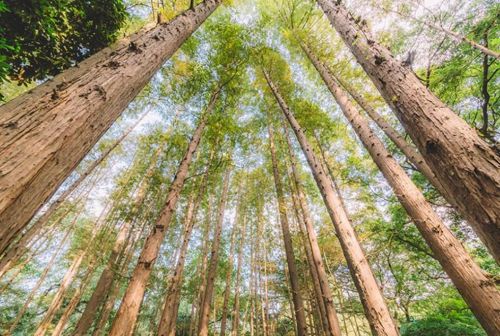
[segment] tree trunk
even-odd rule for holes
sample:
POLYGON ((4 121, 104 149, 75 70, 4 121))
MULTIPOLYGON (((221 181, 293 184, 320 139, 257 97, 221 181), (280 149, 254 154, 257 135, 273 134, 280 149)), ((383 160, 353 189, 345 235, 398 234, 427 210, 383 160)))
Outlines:
POLYGON ((284 124, 284 132, 290 157, 291 169, 291 175, 297 198, 298 203, 301 210, 306 236, 308 240, 309 248, 311 255, 311 265, 314 269, 318 279, 321 292, 321 298, 323 305, 318 302, 318 305, 324 307, 328 327, 326 330, 329 335, 338 336, 341 334, 340 327, 333 300, 333 296, 329 286, 327 275, 324 266, 314 227, 312 217, 307 202, 303 187, 300 181, 297 167, 297 163, 288 131, 288 127, 284 124))
POLYGON ((220 336, 225 336, 226 329, 227 325, 227 319, 228 307, 231 290, 231 285, 233 269, 233 263, 235 244, 235 240, 237 228, 238 214, 238 210, 236 210, 234 224, 231 235, 230 249, 228 257, 228 269, 226 274, 225 283, 226 285, 224 293, 222 312, 220 331, 220 336))
POLYGON ((458 239, 457 240, 434 211, 421 192, 394 159, 370 128, 368 122, 349 100, 347 95, 334 80, 320 61, 314 57, 309 57, 318 71, 356 133, 393 190, 398 199, 415 224, 437 259, 471 309, 474 314, 489 335, 498 335, 500 331, 500 315, 496 312, 500 311, 500 294, 492 280, 488 278, 470 256, 458 239))
POLYGON ((306 157, 333 223, 353 279, 362 300, 363 306, 373 334, 378 336, 399 335, 398 328, 393 320, 362 248, 357 238, 356 233, 351 224, 346 211, 338 195, 333 188, 333 183, 330 177, 324 170, 320 162, 314 153, 303 131, 288 107, 266 71, 263 71, 270 88, 278 103, 283 113, 289 122, 295 134, 306 157))
POLYGON ((240 233, 240 243, 238 249, 238 255, 236 275, 235 288, 234 300, 232 321, 232 325, 231 336, 237 336, 239 331, 240 319, 240 295, 241 277, 241 273, 243 258, 243 243, 246 236, 246 226, 247 220, 245 216, 242 216, 242 227, 240 233))
POLYGON ((294 312, 296 319, 298 336, 303 336, 307 335, 307 331, 304 310, 304 304, 300 292, 298 278, 298 274, 296 266, 289 226, 288 219, 286 211, 286 207, 278 164, 274 142, 274 136, 272 126, 268 125, 269 143, 271 154, 273 174, 278 202, 278 208, 284 244, 289 276, 294 312))
POLYGON ((104 49, 75 67, 67 70, 46 83, 0 107, 0 232, 0 251, 4 251, 38 209, 55 191, 130 102, 148 82, 153 75, 165 62, 220 4, 222 0, 206 0, 193 9, 185 12, 166 24, 161 24, 149 30, 144 30, 112 47, 104 49))
POLYGON ((132 275, 121 304, 114 321, 110 333, 111 336, 115 336, 132 335, 146 288, 155 261, 158 256, 160 249, 168 228, 180 194, 184 184, 192 158, 198 146, 209 115, 213 109, 220 92, 219 89, 212 94, 206 110, 201 116, 197 127, 178 169, 169 191, 165 205, 155 226, 146 240, 138 261, 132 275))
POLYGON ((169 282, 158 331, 158 336, 175 336, 175 330, 178 313, 178 305, 182 286, 184 266, 191 236, 196 220, 198 210, 204 196, 209 175, 210 164, 216 151, 212 151, 210 155, 206 169, 196 196, 194 191, 188 202, 184 224, 184 237, 181 245, 177 263, 172 276, 169 282))
POLYGON ((86 272, 82 280, 80 286, 76 290, 62 315, 53 331, 51 336, 60 336, 64 330, 65 327, 70 317, 75 310, 84 292, 90 281, 91 276, 94 270, 94 267, 90 267, 86 272))
POLYGON ((210 307, 213 295, 220 247, 220 243, 225 210, 228 194, 231 167, 226 167, 226 171, 224 175, 222 191, 217 211, 217 219, 210 257, 203 300, 199 310, 198 336, 208 336, 208 327, 210 312, 210 307))
POLYGON ((356 24, 354 18, 341 3, 330 0, 317 0, 333 26, 347 44, 358 61, 372 80, 389 106, 393 109, 420 152, 445 189, 455 200, 449 203, 456 204, 460 212, 474 228, 496 260, 500 263, 500 200, 499 194, 500 186, 500 156, 468 125, 424 86, 410 69, 394 58, 388 49, 376 42, 364 26, 356 24))

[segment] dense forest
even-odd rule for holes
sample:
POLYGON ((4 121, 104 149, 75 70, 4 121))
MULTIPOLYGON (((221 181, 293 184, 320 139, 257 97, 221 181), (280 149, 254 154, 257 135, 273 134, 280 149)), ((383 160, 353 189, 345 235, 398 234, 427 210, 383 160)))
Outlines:
POLYGON ((49 335, 274 336, 363 336, 500 336, 500 3, 489 0, 0 0, 0 335, 49 335))

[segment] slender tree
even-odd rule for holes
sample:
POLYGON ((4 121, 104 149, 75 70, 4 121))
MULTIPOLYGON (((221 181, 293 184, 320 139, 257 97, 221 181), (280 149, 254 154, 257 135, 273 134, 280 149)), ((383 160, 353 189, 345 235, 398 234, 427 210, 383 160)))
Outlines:
POLYGON ((225 284, 225 288, 223 302, 221 322, 220 331, 220 336, 225 336, 227 324, 228 306, 230 297, 231 289, 232 276, 233 270, 235 242, 237 227, 236 223, 238 219, 238 210, 236 210, 234 223, 232 231, 231 236, 230 248, 228 258, 228 268, 226 272, 225 284))
POLYGON ((223 186, 217 210, 217 216, 215 230, 210 257, 205 287, 202 303, 199 310, 198 335, 201 336, 208 336, 208 328, 210 313, 210 306, 212 301, 218 262, 221 236, 228 193, 230 178, 230 174, 231 170, 230 167, 226 167, 226 171, 223 180, 223 186))
POLYGON ((335 81, 326 68, 314 54, 308 53, 309 57, 356 133, 393 189, 395 194, 413 221, 440 263, 488 334, 493 335, 500 333, 500 316, 496 313, 500 308, 500 294, 492 280, 487 277, 466 251, 461 243, 453 235, 434 211, 421 192, 392 157, 381 141, 370 128, 367 121, 349 100, 347 95, 335 81))
POLYGON ((273 175, 278 203, 278 209, 284 244, 291 291, 293 304, 293 310, 296 321, 297 333, 299 336, 303 336, 307 335, 307 329, 304 310, 304 304, 301 295, 299 285, 297 268, 295 263, 295 259, 290 232, 282 184, 278 166, 278 162, 276 152, 274 141, 274 134, 271 124, 268 128, 269 140, 269 145, 271 154, 273 175))
POLYGON ((359 292, 370 327, 374 335, 399 335, 399 331, 391 316, 378 285, 353 228, 340 198, 333 188, 333 183, 314 153, 303 131, 295 118, 292 114, 277 88, 270 78, 268 73, 264 70, 264 75, 271 90, 283 113, 287 119, 296 136, 310 166, 319 189, 321 193, 330 216, 334 225, 353 279, 359 292))
POLYGON ((393 109, 413 141, 444 188, 455 199, 451 204, 456 204, 458 209, 482 238, 491 254, 500 262, 500 199, 497 194, 500 187, 500 156, 468 125, 425 87, 411 70, 391 55, 390 51, 373 38, 362 20, 358 20, 352 16, 340 1, 326 0, 317 0, 333 26, 351 50, 357 60, 372 80, 389 106, 393 109))
POLYGON ((134 328, 145 291, 147 283, 152 271, 152 268, 157 257, 168 228, 180 194, 184 184, 192 158, 198 146, 209 115, 213 110, 221 89, 217 88, 211 96, 206 109, 202 114, 192 138, 178 169, 169 191, 165 205, 155 226, 148 237, 142 251, 129 283, 123 299, 110 331, 110 335, 129 335, 133 333, 134 328))
POLYGON ((144 29, 137 34, 120 42, 116 46, 104 49, 82 62, 79 66, 65 71, 50 81, 0 107, 0 220, 0 252, 4 250, 20 232, 39 207, 50 197, 86 154, 163 64, 220 4, 223 0, 206 0, 195 7, 184 12, 168 23, 158 25, 151 29, 144 29))

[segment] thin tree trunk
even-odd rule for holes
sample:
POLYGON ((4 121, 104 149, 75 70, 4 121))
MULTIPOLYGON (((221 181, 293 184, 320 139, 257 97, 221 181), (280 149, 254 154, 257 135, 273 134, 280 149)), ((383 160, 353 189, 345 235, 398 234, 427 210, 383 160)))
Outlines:
POLYGON ((0 251, 4 251, 38 209, 55 191, 102 135, 165 62, 220 4, 222 0, 205 0, 194 8, 179 15, 168 23, 144 30, 110 48, 106 48, 85 60, 76 67, 67 70, 46 83, 0 107, 0 209, 0 251))
POLYGON ((160 249, 168 228, 180 194, 184 184, 192 158, 198 146, 209 115, 213 109, 220 92, 218 88, 211 97, 206 110, 201 116, 197 127, 178 169, 169 191, 165 205, 155 226, 148 237, 145 243, 142 251, 114 321, 110 333, 111 336, 132 335, 136 323, 139 311, 150 275, 155 261, 158 256, 160 249))
POLYGON ((245 216, 242 216, 242 227, 240 233, 240 243, 238 249, 238 255, 236 276, 235 287, 234 301, 232 319, 232 325, 231 336, 237 336, 239 332, 240 318, 240 295, 241 277, 241 273, 243 258, 243 243, 246 236, 246 226, 247 220, 245 216))
POLYGON ((460 212, 474 228, 496 260, 500 263, 500 200, 499 194, 500 186, 500 156, 463 120, 426 88, 409 68, 393 57, 389 50, 375 41, 364 25, 358 25, 353 17, 341 3, 330 0, 317 0, 319 4, 334 27, 349 47, 354 55, 376 86, 389 106, 393 109, 425 160, 454 201, 449 203, 456 204, 460 212))
POLYGON ((209 264, 203 300, 199 310, 198 336, 208 336, 208 327, 210 312, 210 305, 212 300, 215 282, 220 247, 220 243, 225 210, 228 194, 231 167, 226 167, 226 171, 223 180, 223 186, 217 211, 217 217, 209 264))
POLYGON ((223 302, 221 322, 220 331, 220 336, 225 336, 226 329, 227 325, 227 317, 229 300, 231 291, 231 287, 233 268, 234 258, 235 240, 237 228, 238 210, 236 210, 234 224, 231 235, 230 249, 228 257, 228 267, 225 280, 226 287, 225 288, 223 302))
POLYGON ((307 335, 307 331, 304 310, 304 306, 299 287, 298 276, 293 249, 286 209, 286 204, 284 198, 282 183, 278 167, 278 162, 274 142, 274 138, 272 126, 268 125, 269 143, 271 154, 273 174, 278 203, 278 208, 285 250, 288 269, 293 302, 294 312, 296 319, 298 336, 303 336, 307 335))
POLYGON ((51 336, 60 336, 64 330, 69 319, 75 310, 86 288, 89 284, 91 276, 94 270, 94 267, 90 267, 86 272, 82 280, 80 285, 75 292, 73 296, 65 309, 64 313, 62 315, 53 331, 51 336))
POLYGON ((448 275, 483 327, 491 335, 498 335, 500 331, 500 315, 496 312, 500 311, 500 294, 492 280, 488 278, 470 256, 458 239, 457 240, 434 211, 423 195, 406 173, 391 156, 387 149, 370 128, 368 122, 349 100, 347 95, 329 74, 327 70, 317 58, 310 58, 356 133, 393 190, 398 199, 413 221, 445 271, 448 275))
POLYGON ((303 131, 295 118, 292 114, 279 92, 266 71, 263 71, 270 88, 278 103, 283 113, 289 122, 295 134, 306 157, 333 223, 352 276, 362 300, 365 312, 371 328, 374 335, 380 336, 399 335, 398 328, 393 320, 362 248, 357 237, 356 233, 351 224, 346 211, 339 196, 334 190, 332 181, 328 174, 323 169, 322 165, 314 153, 303 131))
MULTIPOLYGON (((329 286, 328 278, 325 271, 320 249, 318 243, 316 233, 314 228, 311 214, 307 202, 303 187, 299 179, 296 159, 288 132, 288 127, 284 124, 284 132, 287 143, 291 166, 291 175, 297 196, 297 200, 303 216, 303 223, 305 227, 305 232, 308 239, 309 249, 311 254, 312 262, 311 266, 315 268, 315 274, 317 274, 321 292, 321 300, 322 300, 328 327, 325 331, 334 336, 339 336, 341 332, 339 323, 333 300, 333 296, 329 286)), ((318 303, 321 308, 321 303, 318 303)))
POLYGON ((204 196, 209 175, 210 163, 212 162, 215 151, 212 151, 206 166, 206 171, 202 179, 201 184, 197 192, 193 191, 187 206, 184 222, 184 237, 179 252, 178 260, 166 292, 166 296, 160 320, 158 332, 158 336, 175 336, 175 330, 178 313, 178 306, 183 278, 184 266, 191 236, 196 220, 198 210, 204 196))

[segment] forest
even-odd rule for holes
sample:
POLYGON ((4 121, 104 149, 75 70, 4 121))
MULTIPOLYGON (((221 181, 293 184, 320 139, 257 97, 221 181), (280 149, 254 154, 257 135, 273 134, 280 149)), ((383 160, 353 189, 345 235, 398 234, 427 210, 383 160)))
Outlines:
POLYGON ((225 336, 500 336, 500 2, 489 0, 0 0, 0 335, 225 336))

